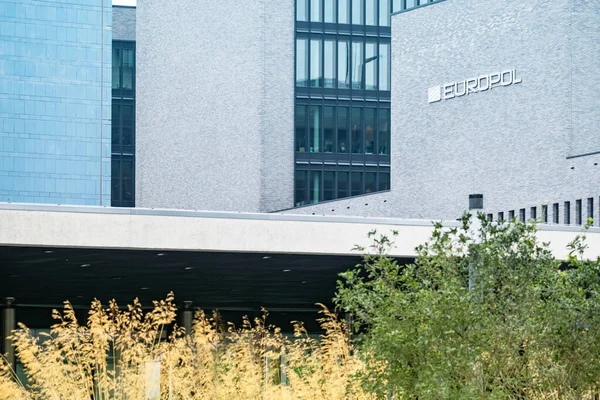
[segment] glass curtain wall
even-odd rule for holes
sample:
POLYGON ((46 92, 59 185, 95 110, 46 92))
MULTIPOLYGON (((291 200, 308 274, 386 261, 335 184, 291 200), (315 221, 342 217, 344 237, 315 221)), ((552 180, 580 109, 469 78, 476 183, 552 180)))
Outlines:
POLYGON ((296 0, 296 55, 295 170, 295 205, 299 206, 382 191, 390 190, 390 94, 391 84, 390 61, 391 14, 394 0, 296 0))
POLYGON ((113 41, 112 60, 112 103, 111 178, 111 206, 116 207, 135 207, 135 201, 135 42, 121 41, 113 41))

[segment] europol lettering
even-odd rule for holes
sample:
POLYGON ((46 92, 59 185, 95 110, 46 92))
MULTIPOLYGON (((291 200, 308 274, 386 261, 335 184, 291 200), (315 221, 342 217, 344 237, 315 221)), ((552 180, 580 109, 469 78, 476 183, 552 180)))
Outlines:
POLYGON ((500 72, 484 75, 429 88, 428 99, 428 103, 433 103, 454 98, 468 95, 474 93, 484 92, 499 87, 503 87, 521 83, 523 81, 517 75, 516 69, 508 69, 500 72))

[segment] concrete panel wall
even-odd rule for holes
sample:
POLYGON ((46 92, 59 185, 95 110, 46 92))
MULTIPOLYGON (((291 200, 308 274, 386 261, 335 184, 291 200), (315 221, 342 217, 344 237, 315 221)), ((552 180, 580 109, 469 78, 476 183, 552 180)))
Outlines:
POLYGON ((0 5, 0 201, 59 204, 110 205, 111 75, 111 44, 112 6, 110 0, 96 0, 83 3, 78 0, 47 1, 23 0, 1 0, 0 5))
POLYGON ((164 207, 185 209, 256 211, 288 207, 292 204, 293 180, 293 31, 293 1, 274 4, 266 0, 250 2, 212 0, 199 3, 192 0, 173 2, 150 0, 139 3, 137 10, 137 25, 136 204, 141 207, 164 207))
POLYGON ((113 6, 113 32, 112 34, 113 40, 132 41, 136 41, 136 21, 135 17, 136 9, 135 7, 113 6))
POLYGON ((351 199, 304 208, 293 212, 323 214, 351 213, 355 215, 439 219, 455 219, 468 207, 468 194, 483 193, 486 212, 493 213, 515 211, 516 217, 524 207, 529 218, 531 207, 537 206, 539 216, 543 204, 560 203, 559 222, 564 223, 563 202, 571 201, 573 224, 576 200, 582 199, 585 219, 587 198, 594 198, 594 217, 599 217, 600 155, 568 159, 570 155, 597 151, 600 110, 597 106, 600 84, 597 79, 600 15, 598 2, 587 0, 536 0, 525 2, 514 0, 449 0, 441 3, 392 16, 392 192, 386 195, 387 203, 371 207, 381 197, 351 199), (523 83, 428 104, 428 88, 513 68, 523 83))

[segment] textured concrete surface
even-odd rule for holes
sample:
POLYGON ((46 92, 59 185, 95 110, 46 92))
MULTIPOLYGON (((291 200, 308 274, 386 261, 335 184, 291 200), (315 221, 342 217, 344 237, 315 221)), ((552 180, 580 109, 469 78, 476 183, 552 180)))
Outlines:
POLYGON ((113 40, 132 41, 136 40, 136 7, 113 6, 113 25, 112 36, 113 40))
POLYGON ((526 216, 530 217, 530 207, 537 207, 540 217, 542 204, 547 204, 551 214, 553 203, 560 203, 560 222, 564 223, 563 202, 571 201, 571 224, 575 219, 575 202, 582 198, 584 219, 587 215, 587 198, 594 198, 594 215, 599 221, 600 197, 600 156, 567 157, 599 151, 598 140, 600 83, 596 77, 600 71, 600 3, 592 0, 535 0, 524 3, 516 0, 450 0, 392 17, 392 193, 343 201, 297 209, 293 213, 346 214, 411 218, 448 219, 458 218, 467 207, 469 193, 483 193, 486 213, 504 212, 506 218, 510 210, 526 209, 526 216), (515 67, 523 83, 430 104, 426 101, 429 87, 515 67), (382 205, 379 200, 383 195, 388 201, 382 205))
POLYGON ((294 2, 216 0, 167 2, 160 0, 146 0, 138 4, 136 42, 137 49, 136 162, 136 205, 141 207, 246 211, 267 211, 291 207, 293 203, 293 130, 294 2))

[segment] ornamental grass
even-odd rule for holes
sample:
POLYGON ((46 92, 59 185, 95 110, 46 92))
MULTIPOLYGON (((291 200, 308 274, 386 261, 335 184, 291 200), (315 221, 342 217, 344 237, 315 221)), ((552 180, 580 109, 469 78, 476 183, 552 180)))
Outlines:
POLYGON ((174 297, 171 292, 164 300, 153 302, 153 309, 145 313, 138 299, 123 309, 113 300, 105 307, 97 300, 93 300, 86 325, 80 325, 69 301, 61 312, 54 310, 53 317, 56 321, 49 332, 35 337, 26 326, 20 324, 12 338, 19 359, 25 371, 26 382, 21 382, 3 359, 0 368, 0 400, 50 399, 94 400, 167 399, 171 400, 204 399, 368 399, 375 398, 364 392, 354 377, 366 367, 350 342, 347 326, 322 304, 320 323, 324 333, 320 339, 310 338, 300 321, 294 323, 294 338, 287 338, 279 328, 267 324, 267 311, 253 321, 245 317, 240 328, 230 323, 223 328, 216 314, 209 316, 197 310, 191 331, 187 336, 183 327, 177 326, 174 297))

